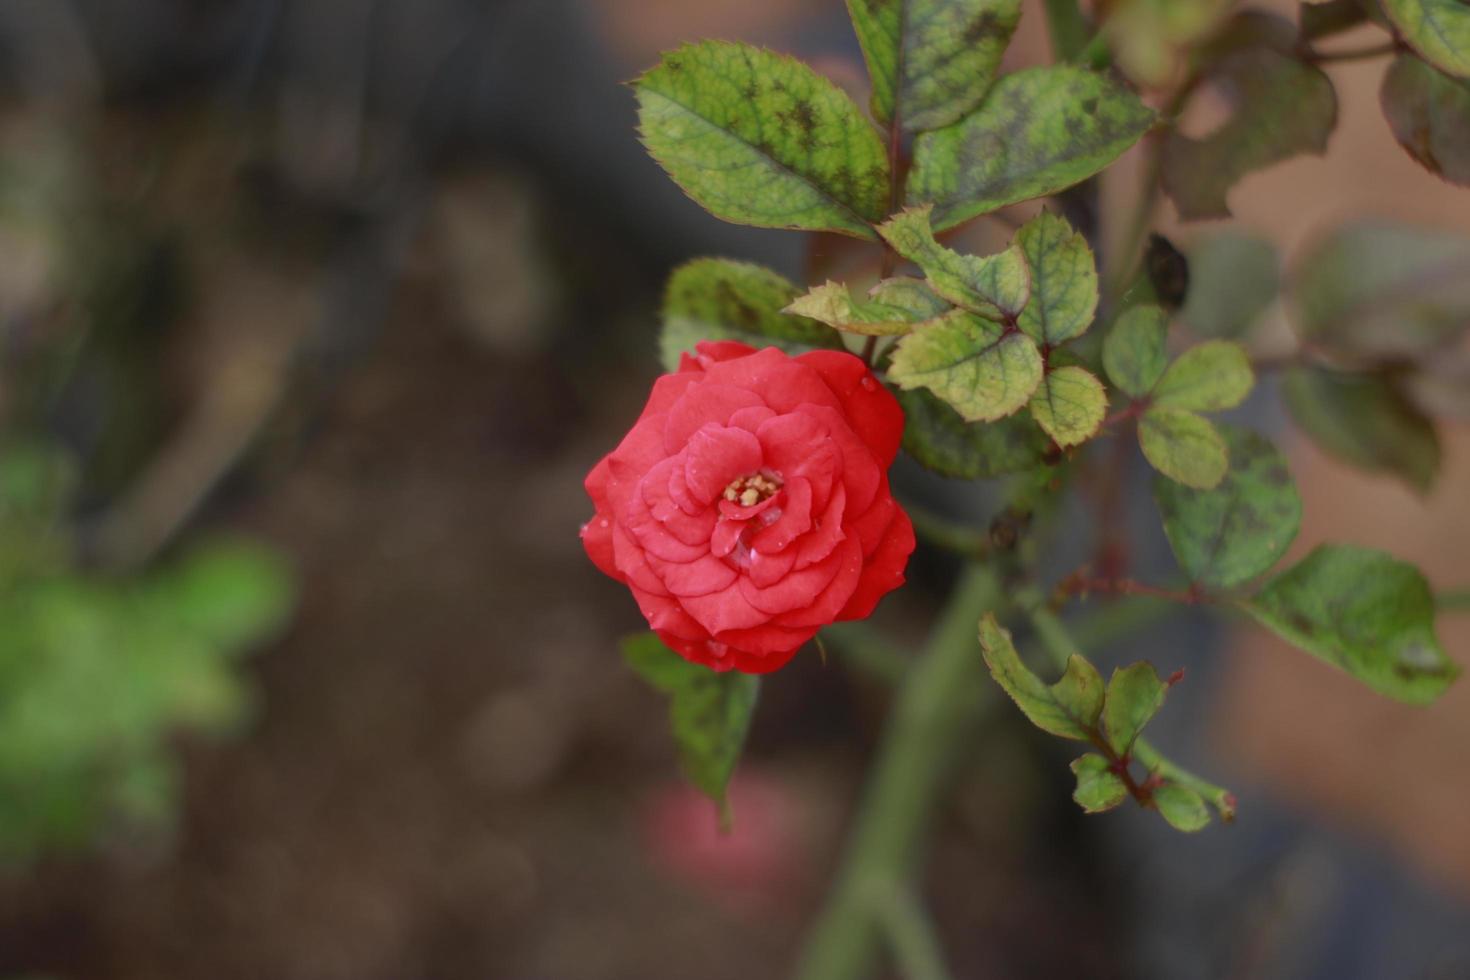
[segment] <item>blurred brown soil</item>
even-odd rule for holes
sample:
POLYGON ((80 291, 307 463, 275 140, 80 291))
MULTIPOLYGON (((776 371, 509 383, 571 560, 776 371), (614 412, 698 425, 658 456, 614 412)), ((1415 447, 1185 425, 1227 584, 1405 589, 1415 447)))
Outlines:
MULTIPOLYGON (((553 353, 491 354, 409 290, 367 362, 353 371, 280 481, 253 492, 231 522, 265 536, 295 559, 305 584, 299 615, 285 640, 251 663, 260 689, 258 724, 237 744, 188 746, 187 804, 175 851, 54 860, 0 891, 0 969, 103 980, 173 977, 381 980, 446 977, 569 980, 732 980, 784 974, 832 861, 883 695, 806 656, 766 687, 748 766, 787 798, 795 824, 791 866, 755 900, 737 903, 652 859, 645 816, 654 793, 679 784, 659 702, 621 668, 613 638, 638 626, 634 605, 584 559, 575 532, 587 513, 580 478, 637 409, 640 392, 626 371, 572 378, 553 353)), ((1096 964, 1089 976, 1116 976, 1116 952, 1100 912, 1085 901, 1090 864, 1030 843, 1052 820, 1034 809, 1065 795, 1031 791, 1014 744, 980 750, 943 838, 935 891, 964 976, 1048 976, 1070 958, 1096 964), (1055 918, 1058 903, 1075 905, 1069 943, 1039 942, 1033 932, 1055 918)))

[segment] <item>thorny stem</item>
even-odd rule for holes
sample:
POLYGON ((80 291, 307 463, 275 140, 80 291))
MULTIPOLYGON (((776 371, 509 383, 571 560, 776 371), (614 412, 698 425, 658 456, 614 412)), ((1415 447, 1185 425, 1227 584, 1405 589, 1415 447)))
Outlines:
POLYGON ((990 534, 952 522, 919 507, 905 502, 904 507, 910 518, 918 538, 937 547, 973 560, 980 560, 987 556, 993 548, 992 538, 990 534))
POLYGON ((999 578, 991 569, 972 565, 963 573, 921 658, 910 668, 892 709, 847 847, 841 871, 807 942, 796 975, 799 980, 857 980, 871 975, 879 948, 879 898, 911 883, 930 824, 960 749, 981 718, 982 708, 993 696, 978 649, 976 622, 1002 600, 999 578))
POLYGON ((1069 575, 1057 586, 1055 594, 1060 599, 1092 593, 1102 593, 1123 596, 1146 596, 1185 605, 1195 605, 1213 603, 1216 599, 1206 593, 1196 584, 1184 590, 1175 590, 1150 585, 1128 578, 1092 577, 1083 569, 1069 575))
POLYGON ((909 888, 891 890, 884 896, 875 896, 881 923, 885 930, 893 957, 906 980, 950 980, 951 976, 932 925, 918 899, 909 888))

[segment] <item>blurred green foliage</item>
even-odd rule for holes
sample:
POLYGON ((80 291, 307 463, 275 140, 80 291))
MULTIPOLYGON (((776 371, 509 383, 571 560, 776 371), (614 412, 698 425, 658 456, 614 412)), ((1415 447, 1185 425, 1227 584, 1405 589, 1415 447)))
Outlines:
POLYGON ((74 469, 63 455, 43 443, 0 444, 0 864, 22 863, 46 847, 83 847, 102 831, 120 825, 152 830, 166 829, 175 810, 181 770, 170 738, 178 733, 222 734, 238 728, 249 712, 249 693, 235 669, 236 656, 280 630, 293 602, 293 580, 281 559, 258 545, 225 540, 189 549, 153 571, 113 578, 84 573, 73 566, 65 522, 74 469))

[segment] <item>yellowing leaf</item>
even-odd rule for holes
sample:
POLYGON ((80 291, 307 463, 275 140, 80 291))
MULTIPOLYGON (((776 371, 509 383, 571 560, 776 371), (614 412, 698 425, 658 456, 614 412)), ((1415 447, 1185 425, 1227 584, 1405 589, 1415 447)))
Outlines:
POLYGON ((1244 400, 1254 385, 1254 375, 1244 349, 1230 341, 1208 341, 1187 350, 1168 367, 1152 391, 1152 403, 1158 407, 1196 411, 1219 411, 1234 407, 1244 400))
POLYGON ((1011 414, 1025 406, 1042 379, 1041 357, 1033 341, 1023 333, 959 309, 902 338, 893 356, 888 377, 906 389, 926 387, 970 421, 992 421, 1011 414))
POLYGON ((898 335, 910 332, 916 319, 907 310, 877 301, 855 299, 845 285, 828 280, 823 286, 814 287, 806 294, 792 301, 782 312, 810 318, 846 332, 876 336, 898 335))
POLYGON ((1076 366, 1066 366, 1047 372, 1029 403, 1030 413, 1045 432, 1061 447, 1075 446, 1093 437, 1106 415, 1108 402, 1102 383, 1086 369, 1076 366))
POLYGON ((1153 408, 1145 412, 1139 423, 1139 439, 1144 456, 1154 468, 1171 479, 1190 487, 1207 490, 1219 485, 1229 468, 1228 449, 1212 423, 1189 411, 1153 408))
POLYGON ((1031 286, 1030 273, 1022 250, 1015 246, 995 255, 983 257, 962 255, 938 243, 930 226, 930 207, 907 209, 878 227, 878 231, 899 254, 918 265, 924 272, 932 289, 947 300, 968 310, 993 319, 1015 319, 1027 304, 1031 286))
POLYGON ((1164 372, 1167 360, 1165 347, 1167 316, 1158 306, 1135 306, 1125 311, 1109 331, 1103 345, 1103 364, 1109 378, 1118 389, 1135 398, 1141 398, 1149 394, 1164 372))
POLYGON ((1044 211, 1017 231, 1015 240, 1024 253, 1030 272, 1030 299, 1018 319, 1019 326, 1039 343, 1058 345, 1081 335, 1091 324, 1098 300, 1098 280, 1093 254, 1084 237, 1074 231, 1063 218, 1044 211))

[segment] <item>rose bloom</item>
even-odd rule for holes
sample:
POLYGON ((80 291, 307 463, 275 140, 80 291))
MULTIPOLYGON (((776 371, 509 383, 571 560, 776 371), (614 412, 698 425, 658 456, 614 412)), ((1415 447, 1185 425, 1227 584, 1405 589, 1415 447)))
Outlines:
POLYGON ((846 352, 816 351, 792 357, 776 348, 754 349, 735 342, 700 343, 696 356, 684 355, 679 371, 659 378, 639 419, 617 448, 596 465, 584 483, 596 510, 581 532, 586 552, 603 572, 626 584, 662 641, 688 659, 718 669, 760 673, 778 669, 826 623, 867 617, 882 596, 899 585, 915 542, 911 521, 890 495, 887 472, 897 452, 903 428, 903 410, 860 359, 846 352))

